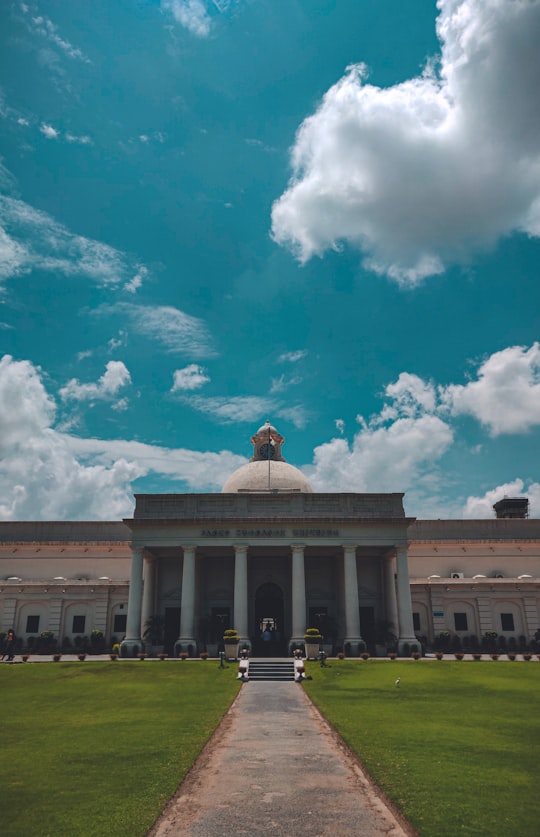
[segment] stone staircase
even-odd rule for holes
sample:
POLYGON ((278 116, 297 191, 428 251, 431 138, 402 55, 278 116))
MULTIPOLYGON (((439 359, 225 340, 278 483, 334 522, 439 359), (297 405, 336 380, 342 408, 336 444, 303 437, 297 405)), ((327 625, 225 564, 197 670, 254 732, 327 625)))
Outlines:
POLYGON ((268 661, 254 660, 249 660, 249 681, 294 681, 294 662, 291 660, 268 661))

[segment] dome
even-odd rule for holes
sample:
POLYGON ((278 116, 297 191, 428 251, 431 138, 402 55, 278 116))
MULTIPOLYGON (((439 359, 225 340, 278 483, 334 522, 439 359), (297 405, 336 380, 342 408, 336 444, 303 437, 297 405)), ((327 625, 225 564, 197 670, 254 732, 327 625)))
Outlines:
POLYGON ((222 489, 222 493, 255 492, 297 492, 312 493, 313 490, 308 480, 300 470, 286 462, 282 455, 281 450, 285 440, 268 420, 250 439, 253 446, 253 456, 251 460, 233 473, 226 482, 222 489))
POLYGON ((297 468, 283 461, 270 461, 258 460, 249 462, 238 469, 231 475, 222 488, 222 493, 255 492, 297 492, 312 493, 313 489, 304 474, 297 468))

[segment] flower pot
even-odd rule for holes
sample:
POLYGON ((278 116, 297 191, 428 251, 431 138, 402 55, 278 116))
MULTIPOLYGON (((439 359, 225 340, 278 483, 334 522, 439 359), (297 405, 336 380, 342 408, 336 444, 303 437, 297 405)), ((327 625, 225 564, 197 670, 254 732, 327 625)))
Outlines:
POLYGON ((461 661, 463 660, 464 656, 464 654, 462 653, 455 653, 454 655, 456 660, 461 661))
POLYGON ((118 655, 112 653, 109 655, 111 660, 114 661, 118 659, 118 655))
POLYGON ((305 641, 305 654, 307 659, 317 659, 319 654, 319 642, 311 642, 305 641))
POLYGON ((86 654, 78 654, 78 657, 79 661, 84 661, 86 658, 86 654))
POLYGON ((224 643, 225 655, 227 660, 236 660, 238 653, 238 642, 230 643, 224 643))

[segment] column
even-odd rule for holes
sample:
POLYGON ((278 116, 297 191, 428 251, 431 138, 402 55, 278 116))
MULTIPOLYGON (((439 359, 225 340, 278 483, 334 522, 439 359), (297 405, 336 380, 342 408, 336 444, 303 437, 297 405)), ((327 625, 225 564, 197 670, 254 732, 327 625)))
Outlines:
POLYGON ((399 546, 396 550, 397 582, 397 591, 399 630, 398 646, 400 654, 405 643, 412 644, 418 644, 414 631, 412 615, 412 607, 408 569, 407 546, 399 546))
POLYGON ((155 600, 155 584, 156 560, 153 555, 145 554, 143 565, 143 575, 144 579, 143 588, 141 624, 142 635, 143 639, 149 621, 154 614, 155 600))
POLYGON ((397 638, 399 634, 399 627, 396 589, 394 573, 394 554, 384 558, 384 582, 386 609, 386 620, 388 624, 388 633, 393 635, 397 638))
POLYGON ((356 558, 356 545, 347 545, 343 547, 344 557, 344 590, 346 635, 344 641, 350 648, 350 655, 357 656, 360 652, 360 646, 361 640, 359 610, 358 584, 356 558))
POLYGON ((240 648, 247 644, 250 648, 250 644, 248 628, 248 582, 247 559, 248 547, 244 545, 234 545, 235 559, 234 590, 233 628, 239 633, 240 639, 240 648))
POLYGON ((142 585, 142 579, 144 547, 132 547, 132 555, 130 583, 128 601, 128 607, 126 631, 126 636, 121 645, 121 652, 122 656, 134 656, 143 649, 141 634, 142 585))
POLYGON ((306 601, 305 582, 304 545, 292 545, 292 633, 290 645, 304 642, 304 636, 306 628, 306 601))
POLYGON ((175 655, 182 651, 188 651, 190 646, 193 654, 196 654, 196 640, 194 634, 195 602, 195 558, 196 546, 183 546, 183 566, 182 581, 181 604, 181 614, 180 635, 175 645, 175 655))

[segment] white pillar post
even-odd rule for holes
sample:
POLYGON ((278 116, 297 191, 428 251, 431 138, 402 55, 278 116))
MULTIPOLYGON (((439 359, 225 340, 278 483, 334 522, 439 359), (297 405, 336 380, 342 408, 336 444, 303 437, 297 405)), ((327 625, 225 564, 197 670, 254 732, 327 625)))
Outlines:
POLYGON ((195 606, 195 558, 196 546, 183 546, 183 561, 181 603, 180 635, 175 645, 175 655, 182 651, 188 651, 188 647, 192 645, 192 652, 196 654, 196 640, 194 634, 195 606))
POLYGON ((384 560, 384 583, 386 606, 386 620, 388 624, 388 631, 396 636, 396 640, 399 635, 399 625, 395 578, 395 568, 394 570, 395 559, 394 555, 389 555, 384 560))
POLYGON ((290 645, 304 642, 304 636, 306 629, 306 602, 305 579, 304 545, 292 545, 292 636, 290 641, 290 645))
POLYGON ((357 569, 356 560, 356 545, 343 545, 344 559, 344 589, 345 611, 346 634, 344 642, 350 646, 350 655, 355 656, 359 655, 361 638, 360 625, 357 569))
POLYGON ((248 547, 245 545, 234 545, 235 559, 234 588, 233 623, 233 627, 238 633, 240 637, 240 647, 246 645, 250 646, 248 627, 248 578, 247 559, 248 547))
POLYGON ((143 646, 141 636, 142 585, 142 578, 144 547, 132 547, 131 574, 128 601, 128 608, 126 630, 126 636, 121 645, 121 652, 122 656, 135 656, 138 652, 142 651, 143 646))
POLYGON ((399 627, 399 638, 398 642, 399 652, 401 653, 405 643, 412 644, 418 644, 414 631, 412 613, 412 606, 408 568, 407 546, 398 546, 396 550, 397 582, 397 595, 399 627))
POLYGON ((147 553, 144 555, 143 568, 143 589, 142 602, 141 625, 141 635, 144 641, 144 635, 148 621, 154 615, 155 599, 155 583, 156 561, 155 557, 147 553))

